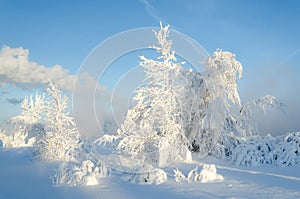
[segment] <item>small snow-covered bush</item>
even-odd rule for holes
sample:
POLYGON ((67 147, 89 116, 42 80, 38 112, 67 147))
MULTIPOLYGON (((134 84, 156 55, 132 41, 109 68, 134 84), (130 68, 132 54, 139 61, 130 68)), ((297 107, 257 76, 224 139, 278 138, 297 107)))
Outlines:
POLYGON ((199 172, 198 181, 200 181, 202 183, 219 182, 222 182, 224 179, 223 175, 217 174, 217 170, 214 164, 206 165, 208 164, 204 165, 203 166, 203 167, 200 173, 199 172))
POLYGON ((232 152, 231 161, 238 165, 247 166, 257 166, 263 164, 274 164, 273 159, 271 153, 272 151, 273 153, 272 147, 273 149, 275 141, 272 137, 268 137, 264 138, 259 136, 254 138, 253 138, 241 143, 234 148, 232 152))
POLYGON ((57 169, 55 174, 52 178, 53 183, 56 184, 67 184, 71 186, 75 186, 79 185, 90 186, 97 185, 98 183, 98 178, 107 176, 109 172, 104 163, 100 162, 95 166, 93 162, 89 160, 85 160, 79 165, 64 163, 57 169))
POLYGON ((130 176, 128 180, 129 182, 137 184, 153 184, 158 185, 156 184, 161 184, 167 181, 167 175, 162 169, 154 168, 150 165, 144 165, 144 166, 137 168, 130 176))
POLYGON ((175 179, 175 181, 179 183, 183 182, 187 180, 183 173, 177 168, 178 169, 175 169, 173 170, 175 179))
POLYGON ((279 147, 274 147, 273 159, 275 160, 275 164, 278 165, 288 166, 292 166, 300 163, 300 132, 297 132, 293 133, 289 133, 285 135, 281 136, 277 139, 277 144, 275 145, 279 147))
POLYGON ((199 181, 202 183, 219 182, 223 181, 224 179, 223 175, 217 174, 217 170, 215 165, 213 164, 204 164, 200 172, 198 166, 194 169, 193 169, 189 172, 187 177, 188 181, 188 182, 199 181))
POLYGON ((187 176, 187 178, 188 182, 197 181, 198 181, 199 171, 198 172, 199 169, 197 165, 195 168, 190 171, 189 172, 187 176))
POLYGON ((210 155, 212 155, 220 159, 225 160, 230 160, 232 157, 233 150, 239 145, 243 142, 243 139, 238 138, 240 137, 232 136, 226 136, 224 139, 220 139, 220 141, 216 143, 216 144, 210 155))

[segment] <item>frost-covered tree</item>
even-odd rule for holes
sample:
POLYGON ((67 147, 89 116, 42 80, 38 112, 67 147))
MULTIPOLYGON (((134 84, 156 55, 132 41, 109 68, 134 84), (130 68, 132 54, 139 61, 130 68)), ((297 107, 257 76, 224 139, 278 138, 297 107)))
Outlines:
POLYGON ((62 96, 61 90, 57 86, 50 82, 49 87, 46 91, 50 98, 46 105, 45 128, 45 133, 40 135, 35 146, 37 158, 43 160, 62 160, 66 161, 75 160, 80 145, 80 141, 79 134, 77 130, 75 125, 74 120, 67 111, 68 105, 68 99, 66 96, 62 96))
MULTIPOLYGON (((189 127, 186 131, 186 136, 192 144, 192 150, 197 152, 201 155, 207 155, 215 146, 220 139, 227 136, 228 131, 226 131, 230 126, 232 106, 240 106, 240 98, 238 93, 236 81, 238 75, 239 79, 242 74, 242 66, 235 58, 234 54, 220 50, 217 50, 204 61, 205 70, 201 73, 193 72, 189 74, 190 85, 186 88, 187 92, 185 107, 185 109, 189 119, 185 123, 189 127)), ((234 128, 236 124, 234 124, 230 131, 234 128)))
POLYGON ((172 41, 167 39, 169 32, 169 26, 163 27, 161 24, 161 29, 155 35, 158 41, 158 46, 152 46, 160 55, 156 61, 142 56, 140 58, 140 64, 146 74, 146 80, 147 84, 137 89, 132 99, 133 105, 128 111, 124 121, 118 130, 118 135, 120 138, 118 145, 118 149, 135 158, 142 159, 151 164, 156 164, 161 166, 169 163, 177 159, 186 159, 187 153, 189 153, 187 146, 188 142, 185 136, 180 120, 181 108, 180 106, 182 98, 181 97, 184 91, 184 83, 186 80, 182 72, 182 63, 176 61, 175 52, 171 50, 172 41))
POLYGON ((2 127, 2 131, 1 138, 4 147, 13 147, 32 146, 36 140, 36 136, 44 131, 44 125, 42 121, 42 115, 45 109, 44 100, 44 95, 39 95, 37 92, 34 99, 32 95, 29 98, 25 97, 21 104, 22 111, 20 115, 12 118, 5 122, 2 127))

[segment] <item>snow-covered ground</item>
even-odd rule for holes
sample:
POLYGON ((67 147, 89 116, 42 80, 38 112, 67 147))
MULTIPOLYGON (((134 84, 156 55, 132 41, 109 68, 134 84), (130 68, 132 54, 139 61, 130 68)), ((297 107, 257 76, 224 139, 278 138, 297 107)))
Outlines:
POLYGON ((91 186, 87 187, 81 186, 72 187, 64 185, 57 186, 52 183, 50 177, 59 163, 50 163, 38 162, 32 158, 32 152, 31 148, 18 148, 12 149, 0 148, 0 199, 43 198, 43 199, 50 198, 70 198, 74 199, 79 198, 142 198, 162 198, 166 199, 171 198, 266 198, 300 198, 300 166, 288 167, 263 166, 257 167, 240 167, 212 158, 208 158, 190 163, 178 163, 165 168, 168 176, 168 182, 158 185, 143 185, 133 184, 125 181, 120 178, 120 173, 113 170, 111 176, 99 179, 99 184, 95 186, 91 186), (193 169, 197 166, 201 167, 205 164, 215 164, 217 169, 217 173, 224 177, 224 181, 211 183, 189 182, 176 183, 173 174, 173 169, 179 168, 186 177, 189 171, 193 169))

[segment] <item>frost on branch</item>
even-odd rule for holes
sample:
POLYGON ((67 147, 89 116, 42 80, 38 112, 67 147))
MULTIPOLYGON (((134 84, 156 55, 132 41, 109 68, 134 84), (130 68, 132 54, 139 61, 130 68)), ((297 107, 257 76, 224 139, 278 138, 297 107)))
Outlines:
POLYGON ((171 51, 172 41, 173 40, 167 40, 167 39, 169 36, 169 25, 168 25, 164 27, 160 21, 160 31, 156 32, 157 31, 154 31, 156 39, 157 38, 159 46, 153 46, 152 48, 158 51, 162 56, 157 58, 162 59, 160 58, 165 59, 163 60, 167 62, 170 61, 176 61, 175 55, 175 51, 171 51))
POLYGON ((284 112, 284 104, 278 101, 275 97, 270 95, 267 95, 257 99, 249 102, 242 106, 241 107, 239 112, 240 114, 237 120, 237 126, 239 130, 243 137, 255 135, 258 135, 259 133, 256 122, 254 117, 253 112, 256 109, 263 111, 265 113, 271 109, 276 110, 282 112, 284 112))
POLYGON ((236 81, 236 77, 241 78, 242 74, 242 64, 235 59, 235 55, 230 52, 223 51, 221 50, 217 50, 208 58, 205 64, 205 70, 204 77, 206 81, 211 99, 213 101, 220 97, 223 100, 229 100, 233 103, 240 104, 240 98, 238 92, 236 81))

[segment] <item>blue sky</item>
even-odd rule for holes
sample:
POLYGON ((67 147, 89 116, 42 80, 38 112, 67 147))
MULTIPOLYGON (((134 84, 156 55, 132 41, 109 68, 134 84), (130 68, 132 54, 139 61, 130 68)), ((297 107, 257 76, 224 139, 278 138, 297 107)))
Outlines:
MULTIPOLYGON (((186 1, 182 0, 164 1, 153 0, 141 1, 136 0, 124 1, 119 0, 91 1, 76 0, 72 1, 44 0, 40 1, 30 0, 25 1, 15 0, 0 0, 0 47, 6 45, 13 48, 22 47, 29 50, 29 60, 50 67, 57 64, 68 70, 71 74, 75 74, 85 58, 93 48, 109 37, 120 32, 135 28, 159 26, 159 21, 170 24, 172 28, 185 34, 196 40, 210 53, 219 48, 230 51, 236 54, 239 61, 243 64, 244 72, 243 78, 239 82, 242 100, 250 100, 266 94, 270 94, 276 96, 289 106, 285 118, 279 117, 280 120, 287 120, 272 130, 300 130, 297 120, 300 110, 300 69, 299 65, 300 61, 300 2, 295 0, 284 1, 264 0, 233 0, 229 1, 221 0, 197 0, 186 1)), ((11 109, 11 113, 17 112, 14 105, 8 104, 6 100, 8 94, 2 94, 0 104, 1 116, 8 114, 7 106, 11 109)), ((10 87, 0 87, 1 91, 11 90, 12 97, 20 97, 23 93, 20 88, 18 96, 15 89, 10 87)), ((265 123, 276 122, 278 118, 271 121, 264 121, 265 123)))

